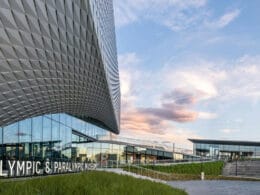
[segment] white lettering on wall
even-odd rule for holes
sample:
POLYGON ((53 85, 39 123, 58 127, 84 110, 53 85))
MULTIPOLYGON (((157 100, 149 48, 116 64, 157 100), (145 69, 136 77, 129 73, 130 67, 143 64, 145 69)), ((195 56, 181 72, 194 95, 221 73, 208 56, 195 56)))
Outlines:
POLYGON ((34 164, 37 164, 34 166, 36 166, 35 170, 36 168, 36 174, 40 174, 41 172, 39 168, 39 166, 42 164, 38 161, 34 164))
POLYGON ((10 162, 12 161, 8 161, 9 171, 10 172, 10 176, 13 176, 14 164, 15 166, 16 161, 10 162))
POLYGON ((1 159, 0 162, 0 176, 8 176, 12 177, 17 176, 26 176, 33 175, 37 174, 37 175, 46 173, 47 174, 62 173, 77 172, 82 171, 91 170, 96 168, 96 164, 92 163, 81 163, 73 162, 75 163, 69 162, 53 162, 47 161, 43 164, 42 165, 40 161, 14 161, 8 160, 7 163, 8 170, 4 171, 8 174, 3 174, 3 169, 2 167, 3 163, 1 159))
POLYGON ((21 161, 17 161, 16 168, 16 174, 17 176, 20 175, 18 176, 23 175, 25 174, 25 162, 23 161, 19 162, 21 161))

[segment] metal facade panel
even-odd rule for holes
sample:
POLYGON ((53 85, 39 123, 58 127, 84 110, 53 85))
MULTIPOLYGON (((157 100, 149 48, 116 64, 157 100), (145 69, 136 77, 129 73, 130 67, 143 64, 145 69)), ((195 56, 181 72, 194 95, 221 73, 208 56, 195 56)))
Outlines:
POLYGON ((115 133, 119 133, 120 103, 120 95, 118 70, 113 17, 113 9, 112 0, 101 1, 87 0, 53 0, 49 1, 41 0, 24 0, 20 1, 6 1, 0 5, 0 124, 1 127, 26 118, 49 113, 59 113, 64 112, 78 117, 83 119, 95 121, 115 133), (98 15, 92 11, 98 10, 98 15))

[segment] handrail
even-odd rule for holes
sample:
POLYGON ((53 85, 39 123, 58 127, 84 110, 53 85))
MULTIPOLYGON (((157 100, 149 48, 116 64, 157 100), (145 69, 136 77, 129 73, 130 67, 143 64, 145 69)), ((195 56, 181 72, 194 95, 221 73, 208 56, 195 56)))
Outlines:
POLYGON ((126 170, 129 172, 132 172, 139 175, 151 177, 152 178, 162 180, 160 179, 167 180, 172 176, 168 173, 165 173, 161 172, 146 168, 141 166, 135 165, 131 165, 129 164, 127 168, 123 169, 126 170))

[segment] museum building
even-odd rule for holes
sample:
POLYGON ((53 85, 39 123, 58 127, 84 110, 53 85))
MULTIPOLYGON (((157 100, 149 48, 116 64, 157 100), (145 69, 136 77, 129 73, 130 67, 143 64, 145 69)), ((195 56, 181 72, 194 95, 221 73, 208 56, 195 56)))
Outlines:
POLYGON ((0 7, 0 157, 3 161, 8 160, 27 160, 31 159, 44 160, 48 159, 71 160, 76 157, 75 148, 77 144, 92 142, 111 133, 119 134, 120 125, 120 89, 117 58, 112 0, 66 0, 44 1, 22 0, 24 1, 2 1, 0 7))
POLYGON ((161 159, 173 159, 173 153, 161 150, 124 143, 105 141, 112 134, 119 134, 120 126, 120 86, 118 70, 113 7, 113 0, 27 0, 17 1, 2 1, 0 5, 0 159, 4 168, 12 161, 32 161, 43 162, 47 161, 78 162, 96 162, 101 164, 105 161, 116 161, 122 163, 133 162, 137 160, 143 162, 161 159))

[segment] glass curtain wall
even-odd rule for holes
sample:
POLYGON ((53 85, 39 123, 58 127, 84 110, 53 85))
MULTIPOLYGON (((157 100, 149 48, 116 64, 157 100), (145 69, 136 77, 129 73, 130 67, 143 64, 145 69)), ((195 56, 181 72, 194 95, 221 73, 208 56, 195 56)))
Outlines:
POLYGON ((40 116, 26 119, 4 127, 0 127, 0 159, 5 160, 38 160, 42 161, 46 160, 69 161, 75 153, 75 150, 72 146, 73 140, 75 143, 88 142, 93 141, 109 134, 109 132, 97 126, 74 117, 67 114, 62 113, 60 114, 53 114, 40 116), (75 140, 75 136, 79 138, 75 140))
POLYGON ((77 161, 90 162, 98 163, 101 167, 108 166, 114 166, 122 164, 131 163, 151 163, 157 160, 173 160, 173 153, 165 151, 136 146, 129 145, 121 143, 111 143, 103 141, 102 142, 98 142, 79 144, 73 144, 73 148, 75 148, 75 154, 73 159, 77 161))
POLYGON ((196 155, 201 156, 216 158, 221 159, 225 159, 244 158, 259 158, 260 156, 260 146, 254 146, 236 145, 208 144, 198 143, 194 143, 194 151, 196 155))

